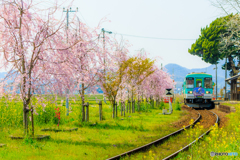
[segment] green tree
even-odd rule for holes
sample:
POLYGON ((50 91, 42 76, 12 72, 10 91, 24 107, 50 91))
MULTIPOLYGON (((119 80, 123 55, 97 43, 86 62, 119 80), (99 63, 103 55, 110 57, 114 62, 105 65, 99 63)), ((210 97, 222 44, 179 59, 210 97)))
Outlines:
MULTIPOLYGON (((239 29, 240 23, 240 18, 238 14, 232 16, 228 22, 226 23, 227 31, 222 34, 220 43, 219 48, 220 53, 224 54, 228 59, 229 62, 227 64, 227 70, 231 70, 231 72, 233 75, 237 75, 239 73, 240 65, 240 47, 239 43, 240 37, 240 27, 239 29)), ((222 68, 225 69, 225 65, 224 64, 222 68)))
MULTIPOLYGON (((127 80, 131 87, 132 97, 132 102, 134 98, 134 90, 136 90, 135 86, 136 87, 138 87, 138 101, 139 99, 139 92, 140 88, 139 88, 141 84, 145 79, 146 78, 153 73, 154 73, 155 69, 154 71, 153 67, 155 60, 151 60, 151 59, 144 57, 146 58, 139 56, 135 57, 132 57, 128 59, 128 60, 124 62, 124 66, 127 66, 127 80)), ((138 108, 139 110, 139 106, 138 104, 138 108)))
MULTIPOLYGON (((188 52, 193 55, 198 55, 196 56, 202 57, 202 60, 208 63, 213 64, 217 64, 219 60, 222 60, 226 55, 232 55, 227 52, 229 50, 225 50, 223 53, 220 49, 221 45, 220 44, 222 37, 223 34, 228 33, 228 30, 227 23, 233 15, 232 14, 227 16, 218 18, 211 23, 210 24, 209 26, 205 26, 207 27, 201 29, 201 34, 195 43, 194 42, 189 50, 188 48, 188 52)), ((230 57, 229 57, 230 59, 232 58, 230 57)))
POLYGON ((223 97, 223 89, 224 88, 220 89, 220 96, 223 97))

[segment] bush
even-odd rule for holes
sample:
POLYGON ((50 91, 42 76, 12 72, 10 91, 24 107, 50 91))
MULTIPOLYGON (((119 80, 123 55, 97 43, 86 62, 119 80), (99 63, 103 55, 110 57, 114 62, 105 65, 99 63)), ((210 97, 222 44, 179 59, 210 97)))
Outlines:
POLYGON ((164 102, 162 101, 161 100, 159 109, 163 109, 164 106, 164 102))
POLYGON ((179 110, 180 112, 181 108, 179 102, 180 101, 176 101, 175 106, 175 110, 179 110))
POLYGON ((151 105, 147 103, 146 104, 142 103, 140 105, 140 111, 146 112, 150 112, 150 107, 151 105))

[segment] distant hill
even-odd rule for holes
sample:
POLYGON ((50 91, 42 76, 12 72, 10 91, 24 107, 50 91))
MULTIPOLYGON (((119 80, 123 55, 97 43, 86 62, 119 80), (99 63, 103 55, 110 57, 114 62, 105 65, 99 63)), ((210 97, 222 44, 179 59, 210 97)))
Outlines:
MULTIPOLYGON (((8 72, 0 72, 0 79, 5 77, 7 73, 8 72)), ((98 87, 97 91, 99 94, 103 93, 102 88, 101 90, 100 86, 96 86, 98 87)), ((90 92, 87 90, 85 94, 89 94, 90 92)), ((76 92, 77 94, 79 93, 77 92, 76 92)), ((6 81, 9 82, 11 81, 6 81)))
MULTIPOLYGON (((167 72, 171 75, 172 75, 172 79, 173 77, 176 83, 177 82, 176 88, 182 89, 182 84, 185 76, 189 73, 194 72, 205 72, 212 75, 213 77, 213 82, 216 82, 216 71, 212 69, 215 68, 215 65, 210 65, 209 67, 203 68, 199 68, 189 69, 181 66, 177 64, 171 64, 171 63, 164 66, 167 72)), ((221 67, 225 62, 223 59, 218 65, 217 75, 218 77, 218 88, 219 92, 221 87, 222 89, 225 85, 225 70, 222 70, 221 67)), ((4 76, 8 73, 6 72, 0 72, 0 79, 6 77, 4 76)), ((103 93, 103 92, 99 86, 98 87, 97 92, 99 93, 103 93)), ((227 76, 229 79, 229 72, 228 70, 227 76)))
MULTIPOLYGON (((188 73, 195 72, 206 72, 207 74, 211 74, 213 77, 213 82, 216 82, 216 72, 215 68, 214 70, 212 69, 216 67, 216 65, 210 65, 209 67, 203 68, 199 68, 189 69, 181 66, 177 64, 171 64, 171 63, 164 66, 166 70, 172 77, 177 83, 176 88, 182 88, 182 84, 184 80, 184 78, 188 73)), ((219 92, 221 87, 222 89, 225 85, 225 70, 222 70, 221 66, 226 62, 223 60, 218 64, 217 75, 218 88, 219 92)), ((227 73, 227 78, 229 78, 229 70, 227 73)))

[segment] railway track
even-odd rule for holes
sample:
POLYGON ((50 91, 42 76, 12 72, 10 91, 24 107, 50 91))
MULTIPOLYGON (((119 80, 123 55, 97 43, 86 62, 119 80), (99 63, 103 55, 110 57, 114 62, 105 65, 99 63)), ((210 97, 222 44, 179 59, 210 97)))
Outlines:
MULTIPOLYGON (((210 129, 209 129, 204 133, 202 134, 196 139, 181 149, 177 151, 165 158, 162 160, 166 160, 176 157, 174 156, 178 156, 176 155, 182 151, 186 150, 192 145, 197 142, 197 140, 203 137, 203 136, 208 134, 212 129, 211 127, 210 129)), ((214 112, 208 111, 211 112, 216 118, 216 120, 213 126, 215 126, 215 123, 219 123, 219 117, 214 112)))
MULTIPOLYGON (((211 122, 207 119, 206 118, 207 117, 211 119, 212 123, 214 122, 214 125, 219 122, 219 120, 218 116, 214 113, 210 111, 204 110, 196 110, 198 113, 198 117, 193 123, 189 125, 184 128, 179 129, 179 130, 172 133, 159 139, 147 144, 129 151, 123 153, 113 157, 106 159, 109 160, 117 160, 126 156, 130 156, 136 153, 143 152, 150 148, 150 147, 154 145, 154 146, 159 145, 163 143, 169 139, 169 138, 181 133, 185 130, 184 129, 190 128, 190 127, 195 125, 201 119, 201 121, 202 125, 203 124, 208 128, 212 126, 211 122), (203 114, 205 118, 204 119, 202 119, 200 118, 202 117, 203 114), (214 116, 216 120, 213 120, 213 116, 214 116)), ((203 137, 204 135, 208 134, 211 130, 211 128, 206 131, 206 132, 202 134, 196 139, 181 149, 162 159, 164 159, 165 160, 173 158, 179 153, 182 151, 186 150, 199 139, 203 137)))

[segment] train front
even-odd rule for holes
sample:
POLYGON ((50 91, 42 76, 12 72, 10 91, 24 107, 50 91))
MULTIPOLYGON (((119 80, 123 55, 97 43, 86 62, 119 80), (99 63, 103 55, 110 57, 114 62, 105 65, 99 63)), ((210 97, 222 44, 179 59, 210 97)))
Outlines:
POLYGON ((196 73, 192 74, 188 74, 185 79, 184 86, 185 93, 184 96, 184 101, 189 107, 200 108, 209 108, 212 106, 212 102, 211 102, 213 90, 212 85, 213 85, 212 81, 212 77, 210 74, 202 73, 196 73))

